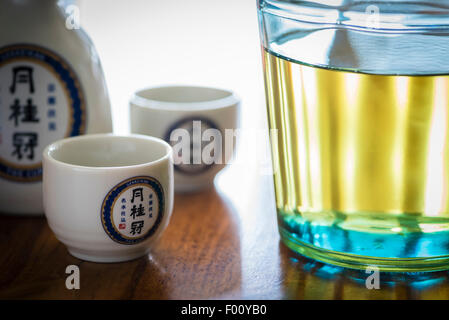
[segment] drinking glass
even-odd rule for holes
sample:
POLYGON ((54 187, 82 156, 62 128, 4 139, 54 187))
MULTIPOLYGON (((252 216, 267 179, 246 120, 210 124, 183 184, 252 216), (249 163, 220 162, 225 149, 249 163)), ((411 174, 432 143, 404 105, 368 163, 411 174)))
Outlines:
POLYGON ((384 271, 435 271, 449 268, 449 1, 386 1, 314 0, 306 1, 258 0, 258 9, 269 125, 276 133, 271 141, 278 222, 281 238, 288 247, 305 256, 334 265, 359 269, 375 266, 384 271))

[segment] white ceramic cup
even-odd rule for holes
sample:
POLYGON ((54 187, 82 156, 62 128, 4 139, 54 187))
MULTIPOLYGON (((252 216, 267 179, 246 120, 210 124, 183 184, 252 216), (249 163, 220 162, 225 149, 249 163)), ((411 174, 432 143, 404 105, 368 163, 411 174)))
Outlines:
POLYGON ((139 135, 119 136, 108 134, 100 134, 75 137, 58 141, 48 146, 43 152, 43 178, 44 210, 50 227, 60 241, 65 244, 72 255, 83 260, 98 262, 115 262, 131 260, 147 254, 155 240, 159 237, 168 224, 173 209, 173 167, 172 148, 164 141, 157 138, 139 135))
POLYGON ((175 190, 179 192, 186 192, 199 190, 213 185, 214 177, 231 160, 235 145, 235 138, 231 136, 238 126, 238 119, 240 104, 240 99, 231 91, 215 88, 192 86, 162 86, 139 90, 132 97, 130 103, 130 118, 131 132, 153 136, 161 138, 171 144, 174 150, 175 174, 175 190))

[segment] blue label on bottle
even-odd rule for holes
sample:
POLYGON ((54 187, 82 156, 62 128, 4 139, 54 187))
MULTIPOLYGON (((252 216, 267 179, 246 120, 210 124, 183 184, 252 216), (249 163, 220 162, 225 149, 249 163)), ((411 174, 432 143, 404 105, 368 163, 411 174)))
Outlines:
POLYGON ((42 177, 42 153, 44 148, 52 142, 67 137, 85 134, 86 114, 85 100, 78 77, 68 63, 57 54, 47 49, 33 45, 13 45, 6 47, 0 48, 0 177, 13 181, 24 182, 40 181, 42 177))

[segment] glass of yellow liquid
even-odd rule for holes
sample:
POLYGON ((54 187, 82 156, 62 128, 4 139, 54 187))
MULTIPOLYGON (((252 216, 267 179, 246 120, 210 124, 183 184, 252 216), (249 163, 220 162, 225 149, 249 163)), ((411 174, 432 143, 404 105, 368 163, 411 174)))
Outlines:
POLYGON ((449 269, 449 0, 435 1, 394 1, 312 0, 308 1, 258 0, 258 8, 269 125, 276 133, 271 140, 279 231, 283 242, 291 249, 310 258, 335 265, 359 269, 375 266, 384 271, 433 271, 449 269))

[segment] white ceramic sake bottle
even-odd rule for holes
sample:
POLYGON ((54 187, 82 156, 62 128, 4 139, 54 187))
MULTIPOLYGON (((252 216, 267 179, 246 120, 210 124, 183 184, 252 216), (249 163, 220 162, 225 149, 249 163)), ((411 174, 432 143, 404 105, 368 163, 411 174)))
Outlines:
POLYGON ((57 0, 0 0, 0 213, 34 215, 43 214, 42 193, 42 153, 44 148, 53 141, 66 137, 84 134, 112 132, 112 125, 109 100, 101 66, 93 45, 83 30, 66 28, 66 18, 57 0))

